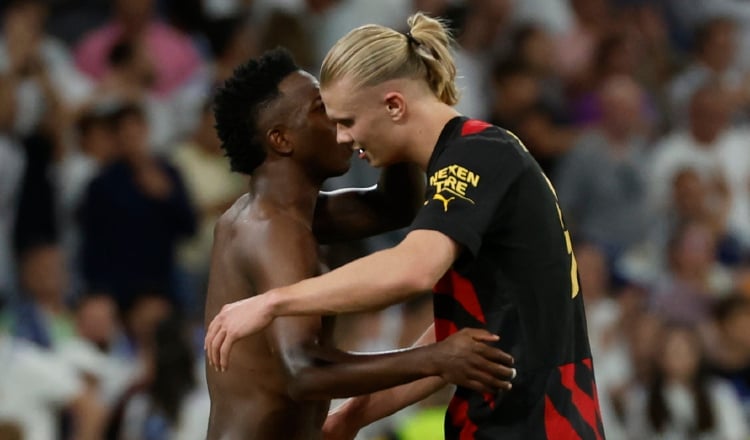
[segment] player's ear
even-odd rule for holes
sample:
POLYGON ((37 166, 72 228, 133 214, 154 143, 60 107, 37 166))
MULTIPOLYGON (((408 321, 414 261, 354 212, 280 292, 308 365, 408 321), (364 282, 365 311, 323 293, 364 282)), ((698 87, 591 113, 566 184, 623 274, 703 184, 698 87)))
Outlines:
POLYGON ((385 109, 391 119, 395 122, 400 121, 404 116, 406 105, 404 98, 402 94, 397 92, 388 92, 384 97, 384 101, 385 109))
POLYGON ((290 138, 287 136, 285 128, 282 126, 273 126, 266 134, 271 148, 278 154, 284 156, 290 155, 293 151, 293 145, 290 138))

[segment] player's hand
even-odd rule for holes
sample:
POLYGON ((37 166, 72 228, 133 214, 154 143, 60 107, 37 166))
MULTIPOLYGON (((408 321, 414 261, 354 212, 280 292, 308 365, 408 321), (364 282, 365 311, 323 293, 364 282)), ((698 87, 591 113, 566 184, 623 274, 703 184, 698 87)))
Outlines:
POLYGON ((511 390, 511 381, 516 375, 516 371, 512 366, 514 362, 512 356, 497 348, 490 346, 488 342, 496 342, 499 337, 481 329, 474 329, 466 328, 431 346, 434 351, 433 361, 440 376, 448 382, 484 393, 495 393, 500 390, 511 390))
POLYGON ((323 438, 325 440, 353 440, 357 435, 360 429, 360 427, 350 422, 350 419, 345 411, 331 412, 326 419, 322 428, 323 438))
POLYGON ((266 295, 262 294, 232 303, 224 305, 221 310, 213 319, 208 327, 204 344, 209 364, 219 371, 225 371, 228 366, 231 347, 237 340, 258 332, 268 326, 273 321, 273 316, 267 308, 266 295))

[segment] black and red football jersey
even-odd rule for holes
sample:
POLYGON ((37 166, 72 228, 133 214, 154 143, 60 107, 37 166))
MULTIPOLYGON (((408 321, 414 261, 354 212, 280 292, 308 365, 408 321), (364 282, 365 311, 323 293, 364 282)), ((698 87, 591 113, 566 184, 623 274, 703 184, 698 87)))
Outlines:
POLYGON ((425 203, 411 228, 436 230, 450 237, 464 247, 460 256, 434 289, 435 326, 438 341, 464 327, 484 328, 500 336, 497 346, 514 356, 518 373, 511 391, 487 396, 459 386, 450 404, 445 422, 446 439, 544 439, 565 440, 570 439, 599 440, 604 439, 576 264, 571 242, 552 185, 519 139, 507 130, 479 121, 456 116, 443 129, 428 165, 428 184, 425 203))

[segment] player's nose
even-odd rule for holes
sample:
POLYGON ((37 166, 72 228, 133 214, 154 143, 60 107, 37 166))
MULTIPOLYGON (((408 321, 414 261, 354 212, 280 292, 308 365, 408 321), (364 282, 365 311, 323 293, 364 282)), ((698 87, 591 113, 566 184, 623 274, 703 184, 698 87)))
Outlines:
POLYGON ((353 140, 352 136, 348 133, 349 132, 340 128, 342 127, 337 127, 336 132, 336 139, 337 143, 342 144, 348 144, 352 143, 353 145, 353 140))

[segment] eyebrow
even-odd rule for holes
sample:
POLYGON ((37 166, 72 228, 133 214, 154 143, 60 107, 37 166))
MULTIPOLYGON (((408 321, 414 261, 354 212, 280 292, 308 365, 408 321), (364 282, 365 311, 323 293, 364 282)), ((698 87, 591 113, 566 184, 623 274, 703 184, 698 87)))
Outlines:
MULTIPOLYGON (((339 123, 350 121, 354 120, 354 116, 350 115, 343 114, 341 115, 331 115, 329 112, 328 116, 330 120, 334 122, 339 123)), ((326 110, 328 111, 328 107, 326 110)))
POLYGON ((355 119, 351 116, 347 117, 331 117, 330 114, 328 119, 337 124, 346 125, 344 126, 351 125, 355 119))

